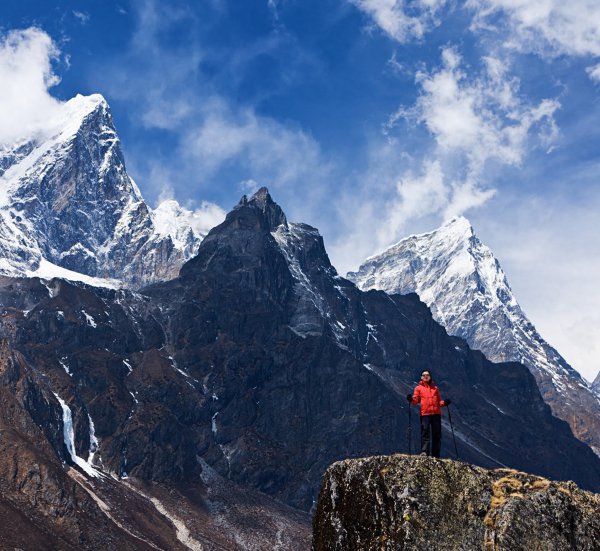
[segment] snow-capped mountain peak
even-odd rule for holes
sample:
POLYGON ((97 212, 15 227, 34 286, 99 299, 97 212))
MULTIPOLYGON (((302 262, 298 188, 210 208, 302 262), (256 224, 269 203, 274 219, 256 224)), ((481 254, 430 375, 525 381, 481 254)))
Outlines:
POLYGON ((536 377, 541 391, 556 415, 570 423, 575 434, 600 451, 600 401, 592 392, 591 386, 539 335, 520 307, 509 285, 505 274, 491 250, 480 241, 466 217, 456 217, 434 231, 405 238, 382 253, 368 258, 358 271, 347 274, 362 290, 379 289, 391 294, 416 292, 430 308, 435 319, 444 326, 450 334, 464 338, 472 348, 480 350, 494 362, 515 361, 525 364, 536 377))
POLYGON ((164 231, 161 215, 154 216, 144 201, 139 189, 127 172, 119 138, 115 129, 108 103, 99 93, 88 96, 78 95, 62 105, 57 115, 33 136, 22 139, 19 143, 0 145, 0 273, 7 275, 41 274, 39 269, 52 265, 90 277, 122 281, 125 286, 134 286, 176 276, 179 268, 197 249, 201 236, 185 226, 186 217, 179 212, 177 230, 164 231))
POLYGON ((477 238, 469 221, 463 215, 452 219, 435 231, 409 236, 382 253, 368 258, 357 273, 349 273, 348 278, 355 280, 362 289, 376 288, 391 293, 401 293, 416 292, 432 309, 438 320, 445 325, 459 323, 465 304, 461 296, 467 289, 472 297, 488 308, 494 307, 519 308, 503 271, 490 249, 477 238))

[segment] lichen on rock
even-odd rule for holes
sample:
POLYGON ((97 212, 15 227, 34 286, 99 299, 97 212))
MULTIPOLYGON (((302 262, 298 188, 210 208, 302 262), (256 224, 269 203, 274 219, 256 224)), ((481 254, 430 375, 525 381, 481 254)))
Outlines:
POLYGON ((581 490, 573 482, 557 482, 509 469, 488 470, 455 461, 404 455, 393 455, 341 461, 332 465, 325 475, 313 524, 313 551, 369 551, 434 549, 448 551, 527 551, 598 550, 600 539, 600 495, 581 490))

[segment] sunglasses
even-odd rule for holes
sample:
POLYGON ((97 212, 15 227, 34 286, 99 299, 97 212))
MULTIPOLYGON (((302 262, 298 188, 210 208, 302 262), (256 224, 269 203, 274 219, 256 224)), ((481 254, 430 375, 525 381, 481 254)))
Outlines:
POLYGON ((420 376, 423 377, 430 377, 432 376, 428 373, 424 373, 420 376))

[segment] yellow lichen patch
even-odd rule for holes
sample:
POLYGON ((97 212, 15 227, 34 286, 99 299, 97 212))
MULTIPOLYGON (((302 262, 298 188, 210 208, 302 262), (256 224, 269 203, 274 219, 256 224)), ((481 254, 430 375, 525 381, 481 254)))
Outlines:
POLYGON ((560 485, 557 488, 558 490, 571 498, 573 497, 573 495, 570 489, 564 486, 560 485))
POLYGON ((505 476, 493 483, 493 488, 495 492, 497 488, 503 488, 509 487, 515 491, 522 489, 523 483, 519 479, 509 476, 505 476))
MULTIPOLYGON (((502 469, 503 472, 508 474, 492 483, 492 494, 490 502, 490 507, 483 521, 484 525, 492 531, 495 529, 495 518, 498 509, 504 505, 509 498, 524 498, 523 492, 519 491, 523 489, 523 485, 522 481, 515 477, 518 472, 510 469, 502 469)), ((485 543, 486 548, 493 548, 493 544, 491 544, 487 535, 485 543)))
POLYGON ((535 490, 542 490, 548 488, 550 484, 550 481, 546 479, 537 479, 531 484, 531 488, 535 490))

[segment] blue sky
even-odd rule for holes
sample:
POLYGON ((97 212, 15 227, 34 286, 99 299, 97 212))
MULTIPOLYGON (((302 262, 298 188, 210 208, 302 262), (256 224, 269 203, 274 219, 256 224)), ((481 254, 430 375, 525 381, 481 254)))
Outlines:
POLYGON ((597 230, 600 201, 600 101, 600 5, 594 0, 467 0, 335 0, 75 1, 49 2, 22 0, 4 2, 0 14, 4 53, 10 36, 13 50, 28 40, 38 46, 25 51, 20 66, 0 69, 4 79, 46 75, 44 88, 11 106, 11 98, 2 97, 5 113, 22 113, 23 121, 55 99, 64 101, 78 93, 102 93, 108 100, 124 148, 128 169, 152 207, 167 197, 195 209, 207 202, 228 211, 243 194, 266 184, 292 220, 315 224, 323 233, 330 256, 341 274, 356 267, 367 256, 411 233, 431 230, 456 213, 467 215, 481 239, 495 251, 523 308, 541 332, 589 380, 600 369, 600 298, 597 288, 600 259, 597 230), (14 32, 37 28, 28 39, 14 32))

